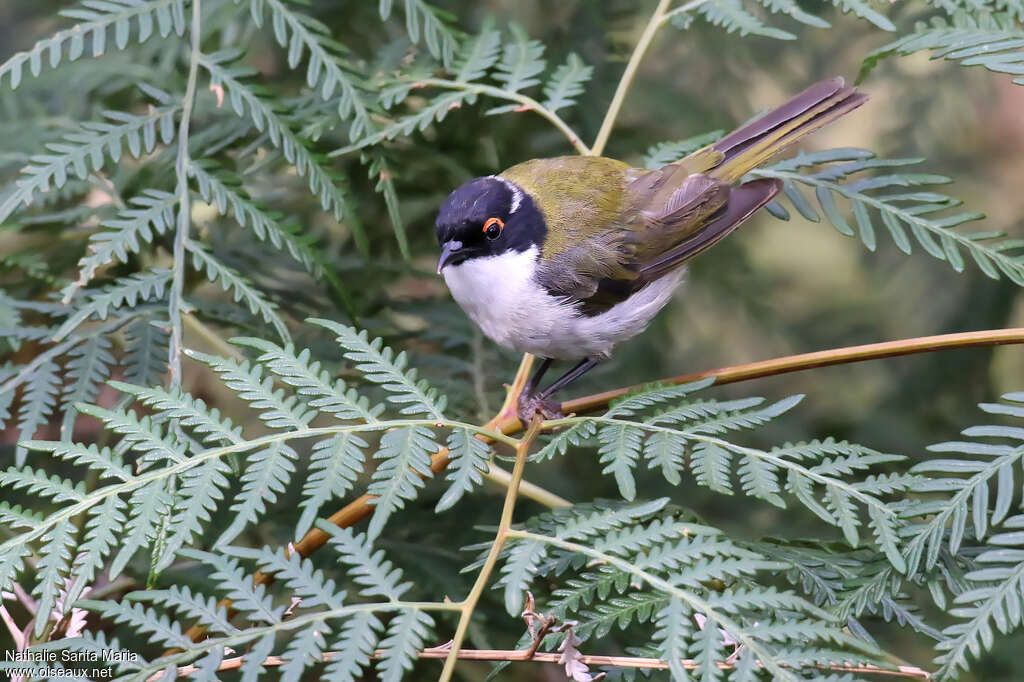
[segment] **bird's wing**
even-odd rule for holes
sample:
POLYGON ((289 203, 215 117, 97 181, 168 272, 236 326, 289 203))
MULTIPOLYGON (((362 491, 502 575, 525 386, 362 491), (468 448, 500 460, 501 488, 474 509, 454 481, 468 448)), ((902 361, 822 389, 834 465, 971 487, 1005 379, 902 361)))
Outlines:
POLYGON ((668 177, 664 181, 644 175, 633 182, 640 184, 640 191, 629 188, 634 205, 622 214, 620 225, 584 240, 542 262, 538 277, 552 292, 576 300, 585 314, 598 314, 621 302, 652 281, 675 269, 723 238, 779 192, 780 184, 774 180, 756 180, 736 187, 704 173, 689 174, 680 180, 675 169, 662 170, 668 177), (657 203, 650 202, 650 196, 659 196, 657 203))
MULTIPOLYGON (((675 269, 728 235, 779 192, 782 186, 777 180, 763 179, 734 185, 744 174, 807 135, 862 105, 867 96, 845 86, 840 78, 819 82, 779 107, 745 125, 714 144, 697 151, 681 160, 654 171, 628 170, 616 218, 598 223, 592 231, 545 253, 537 277, 552 292, 578 302, 586 314, 597 314, 624 300, 650 282, 675 269)), ((579 184, 591 184, 579 178, 579 184)))

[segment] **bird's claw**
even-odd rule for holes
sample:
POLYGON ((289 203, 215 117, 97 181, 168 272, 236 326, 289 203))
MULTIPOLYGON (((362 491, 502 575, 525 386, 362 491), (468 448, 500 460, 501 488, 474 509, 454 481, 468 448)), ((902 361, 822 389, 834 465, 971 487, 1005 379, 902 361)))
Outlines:
POLYGON ((537 394, 531 395, 524 395, 520 394, 517 403, 518 416, 523 423, 529 423, 533 418, 535 414, 540 414, 543 419, 558 419, 564 416, 560 408, 560 402, 537 394))

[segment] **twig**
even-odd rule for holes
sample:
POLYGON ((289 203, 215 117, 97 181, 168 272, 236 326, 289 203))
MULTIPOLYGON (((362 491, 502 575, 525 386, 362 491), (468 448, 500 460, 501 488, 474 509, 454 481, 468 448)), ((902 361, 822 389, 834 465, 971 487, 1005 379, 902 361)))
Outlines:
POLYGON ((177 190, 179 205, 173 251, 173 272, 168 311, 171 334, 169 349, 169 360, 170 382, 173 387, 181 384, 182 316, 185 270, 185 251, 191 224, 191 212, 188 170, 191 163, 188 149, 190 121, 195 98, 200 51, 201 0, 193 0, 190 33, 191 43, 188 78, 182 106, 183 112, 179 127, 177 156, 175 170, 177 178, 177 190))
MULTIPOLYGON (((561 653, 532 653, 528 650, 464 649, 458 652, 458 660, 559 663, 561 653)), ((867 665, 823 665, 818 668, 834 672, 848 672, 902 678, 928 680, 933 679, 928 671, 912 666, 898 666, 891 669, 867 665)), ((652 658, 581 654, 577 659, 588 666, 608 666, 639 669, 668 669, 668 663, 662 659, 652 658)), ((449 651, 442 649, 426 649, 418 653, 419 659, 440 659, 449 656, 449 651)), ((234 657, 223 660, 217 671, 238 669, 245 663, 245 657, 234 657)), ((278 656, 269 656, 261 664, 266 667, 283 666, 288 660, 278 656)), ((178 677, 184 677, 196 671, 196 667, 191 665, 178 668, 178 677)), ((682 667, 689 670, 696 670, 699 664, 694 659, 682 659, 682 667)), ((325 652, 322 656, 323 662, 329 662, 337 656, 339 652, 325 652)), ((722 661, 717 663, 718 669, 727 670, 734 668, 734 664, 722 661)), ((382 650, 376 650, 373 657, 380 658, 386 653, 382 650)))
POLYGON ((592 152, 571 127, 553 111, 545 107, 538 101, 528 96, 517 93, 511 93, 498 87, 478 84, 466 84, 440 79, 428 79, 417 82, 446 89, 464 90, 511 101, 517 102, 522 110, 534 111, 554 125, 566 138, 580 155, 590 155, 592 152))
POLYGON ((460 648, 465 636, 471 617, 495 567, 510 530, 520 486, 531 446, 539 434, 542 421, 539 414, 534 417, 516 449, 516 458, 511 480, 506 491, 506 495, 497 531, 487 556, 467 597, 462 604, 462 610, 453 640, 447 654, 439 682, 449 682, 453 674, 460 648))
POLYGON ((687 13, 706 3, 709 0, 691 0, 691 1, 677 8, 670 10, 661 17, 661 23, 664 24, 669 22, 674 16, 687 13))
MULTIPOLYGON (((551 509, 572 506, 570 501, 529 481, 523 480, 520 484, 520 496, 531 499, 551 509)), ((512 474, 491 461, 488 471, 484 474, 486 478, 507 488, 511 484, 512 474)))
POLYGON ((671 3, 671 0, 659 0, 656 8, 638 41, 623 73, 595 140, 589 151, 589 155, 600 156, 603 152, 629 89, 639 66, 671 3))
POLYGON ((220 355, 234 359, 240 362, 245 360, 245 356, 239 351, 238 347, 231 344, 225 341, 192 313, 184 313, 182 316, 183 325, 193 332, 216 350, 220 355))
MULTIPOLYGON (((673 386, 715 376, 716 385, 732 383, 816 368, 921 353, 964 348, 1024 343, 1024 328, 987 330, 929 336, 833 349, 714 369, 662 379, 657 382, 673 386)), ((606 406, 615 399, 643 388, 644 383, 595 394, 563 402, 560 409, 566 414, 591 412, 606 406)))

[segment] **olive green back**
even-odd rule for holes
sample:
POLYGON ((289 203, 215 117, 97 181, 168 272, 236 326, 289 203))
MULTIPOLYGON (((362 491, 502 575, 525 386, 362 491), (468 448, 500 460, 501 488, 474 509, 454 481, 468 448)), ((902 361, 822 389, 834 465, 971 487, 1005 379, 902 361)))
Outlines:
POLYGON ((544 216, 548 227, 548 234, 543 249, 543 256, 549 258, 562 252, 570 245, 585 243, 591 239, 614 228, 627 208, 626 188, 633 175, 629 166, 623 162, 603 157, 567 156, 544 159, 535 159, 513 166, 500 175, 519 185, 534 201, 544 216))

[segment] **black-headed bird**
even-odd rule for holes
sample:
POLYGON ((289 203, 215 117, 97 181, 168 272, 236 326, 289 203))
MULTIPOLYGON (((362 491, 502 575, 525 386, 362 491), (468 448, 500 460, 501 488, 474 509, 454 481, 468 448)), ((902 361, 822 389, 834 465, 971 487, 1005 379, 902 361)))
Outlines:
POLYGON ((550 419, 560 413, 552 395, 608 357, 617 344, 642 332, 683 280, 684 264, 728 235, 779 192, 782 184, 773 178, 739 182, 748 172, 812 132, 832 122, 862 104, 867 98, 837 77, 812 86, 789 101, 687 157, 656 170, 636 169, 618 160, 590 155, 528 160, 495 175, 473 179, 452 192, 439 211, 435 230, 442 252, 438 267, 456 301, 489 338, 501 345, 543 359, 518 399, 519 416, 526 422, 537 412, 550 419), (539 382, 554 360, 575 360, 579 363, 542 391, 539 382))

